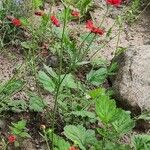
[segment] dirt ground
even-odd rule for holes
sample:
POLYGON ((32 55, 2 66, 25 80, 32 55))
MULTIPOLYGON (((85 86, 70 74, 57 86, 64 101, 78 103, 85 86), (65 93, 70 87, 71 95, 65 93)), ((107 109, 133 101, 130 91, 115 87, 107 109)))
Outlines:
MULTIPOLYGON (((127 48, 130 46, 138 46, 148 44, 150 44, 150 27, 149 29, 150 23, 150 19, 149 12, 150 14, 150 9, 148 10, 143 12, 139 17, 136 22, 135 22, 131 24, 130 25, 125 23, 126 24, 122 27, 123 29, 120 35, 119 47, 127 48)), ((16 48, 12 48, 10 49, 5 51, 5 53, 1 52, 0 55, 0 81, 6 82, 13 74, 13 70, 22 62, 22 56, 18 56, 18 54, 14 53, 15 49, 16 48)), ((96 46, 90 50, 89 56, 93 55, 94 52, 95 54, 95 51, 98 51, 94 56, 93 59, 95 59, 95 57, 99 57, 109 60, 107 61, 111 61, 114 55, 114 51, 116 50, 117 38, 119 37, 116 37, 109 42, 105 47, 101 49, 98 52, 99 46, 100 46, 99 41, 101 41, 102 36, 101 38, 100 36, 94 44, 92 45, 96 46)), ((90 13, 96 24, 98 24, 101 20, 102 16, 105 12, 107 10, 103 9, 105 8, 103 4, 100 4, 96 9, 90 13)), ((114 16, 118 15, 116 8, 109 13, 114 15, 112 17, 108 14, 104 22, 103 27, 105 27, 106 32, 113 25, 115 21, 114 16)), ((85 27, 85 23, 81 24, 80 26, 75 23, 71 23, 71 28, 73 28, 77 33, 81 33, 86 31, 85 27)), ((115 27, 112 32, 114 35, 118 32, 118 28, 115 27)), ((121 9, 118 11, 121 12, 121 9)))

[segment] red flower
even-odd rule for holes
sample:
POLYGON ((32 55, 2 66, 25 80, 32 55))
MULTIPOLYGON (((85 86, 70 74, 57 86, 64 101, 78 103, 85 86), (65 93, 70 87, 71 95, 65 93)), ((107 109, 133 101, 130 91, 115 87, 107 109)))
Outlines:
POLYGON ((14 135, 9 135, 8 139, 9 143, 14 143, 16 140, 16 136, 14 135))
POLYGON ((34 14, 37 16, 43 16, 44 14, 44 12, 42 11, 36 11, 34 14))
POLYGON ((97 27, 93 27, 91 31, 92 32, 96 34, 103 35, 104 33, 105 32, 101 29, 97 27))
POLYGON ((94 26, 93 22, 90 20, 89 19, 86 23, 86 28, 90 29, 91 30, 94 26))
POLYGON ((108 4, 118 7, 120 4, 121 6, 122 0, 106 0, 107 4, 108 4))
POLYGON ((11 20, 11 23, 15 26, 17 27, 21 25, 21 21, 19 19, 15 18, 11 20))
POLYGON ((88 20, 86 24, 86 28, 88 28, 91 32, 96 34, 103 35, 104 33, 105 32, 101 29, 95 26, 93 22, 90 20, 88 20))
POLYGON ((73 146, 72 146, 68 149, 71 150, 80 150, 78 149, 77 149, 73 146))
POLYGON ((55 16, 51 16, 50 18, 52 22, 56 27, 60 27, 60 25, 59 21, 55 16))
POLYGON ((71 15, 75 17, 80 17, 80 13, 77 11, 72 11, 71 15))

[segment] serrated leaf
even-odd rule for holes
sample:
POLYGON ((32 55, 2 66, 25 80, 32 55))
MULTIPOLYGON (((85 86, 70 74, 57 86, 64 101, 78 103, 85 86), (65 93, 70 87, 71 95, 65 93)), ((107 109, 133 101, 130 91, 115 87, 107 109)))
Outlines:
POLYGON ((107 72, 107 68, 101 68, 99 69, 95 71, 96 70, 91 70, 87 75, 87 80, 91 83, 96 86, 98 86, 103 83, 106 79, 108 71, 107 72))
POLYGON ((95 137, 95 132, 92 130, 86 130, 83 126, 79 125, 77 126, 71 125, 69 125, 64 128, 64 133, 66 137, 77 144, 82 150, 86 150, 86 147, 89 145, 87 144, 95 143, 93 142, 97 141, 95 137))
POLYGON ((75 116, 87 117, 92 119, 96 118, 95 113, 94 113, 87 111, 82 110, 80 111, 73 111, 69 114, 77 115, 75 116))
POLYGON ((74 88, 74 89, 78 87, 72 74, 67 74, 65 77, 65 79, 63 74, 62 76, 61 74, 61 79, 63 79, 64 77, 63 83, 62 81, 62 86, 69 88, 74 88))
POLYGON ((52 80, 45 72, 41 71, 39 71, 39 80, 43 85, 43 86, 47 91, 52 92, 55 90, 55 84, 52 80))
MULTIPOLYGON (((56 150, 68 150, 70 146, 69 142, 64 140, 63 138, 55 134, 53 134, 53 138, 54 144, 56 150)), ((52 134, 51 130, 48 130, 47 134, 49 139, 52 141, 52 134)))
POLYGON ((101 95, 97 100, 96 98, 96 112, 101 121, 107 124, 112 122, 116 120, 117 117, 119 112, 118 111, 116 107, 115 101, 110 99, 109 96, 105 95, 101 95))
POLYGON ((20 130, 24 129, 26 125, 26 121, 24 120, 20 120, 22 121, 18 121, 17 123, 12 123, 12 124, 16 129, 20 130))
POLYGON ((27 130, 26 127, 26 120, 22 120, 20 121, 16 122, 18 123, 10 123, 13 125, 9 127, 11 131, 11 133, 12 133, 18 137, 19 136, 24 138, 27 137, 32 137, 25 131, 27 130))
POLYGON ((20 88, 21 90, 24 84, 24 82, 20 80, 15 80, 15 79, 11 81, 7 81, 9 82, 5 84, 1 87, 1 91, 0 92, 6 94, 7 96, 12 94, 20 90, 20 88))
POLYGON ((122 135, 127 133, 131 131, 132 131, 133 127, 134 129, 135 123, 133 119, 132 121, 130 114, 123 110, 119 109, 118 108, 119 113, 118 111, 118 117, 116 121, 112 123, 113 128, 114 127, 116 133, 117 131, 118 135, 122 136, 122 135))
POLYGON ((106 95, 106 90, 103 88, 97 88, 99 89, 95 89, 89 92, 89 94, 93 99, 97 99, 98 98, 102 95, 106 95))
POLYGON ((8 103, 8 105, 9 109, 10 109, 15 112, 19 112, 26 111, 27 107, 27 105, 25 101, 23 100, 17 100, 13 101, 15 100, 10 100, 8 103))
POLYGON ((46 104, 41 97, 40 97, 36 95, 30 95, 29 106, 30 110, 32 110, 38 112, 42 112, 44 109, 46 105, 46 104))
POLYGON ((144 134, 140 135, 135 135, 132 140, 132 143, 135 149, 136 150, 150 150, 150 135, 144 134))

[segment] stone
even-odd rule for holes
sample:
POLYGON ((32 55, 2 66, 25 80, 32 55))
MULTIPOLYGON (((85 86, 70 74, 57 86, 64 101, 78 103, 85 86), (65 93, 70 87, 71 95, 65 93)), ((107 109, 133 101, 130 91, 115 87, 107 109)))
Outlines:
POLYGON ((130 47, 127 51, 113 59, 118 62, 119 66, 119 70, 115 76, 112 80, 112 86, 115 93, 116 98, 120 103, 123 106, 128 110, 131 110, 132 112, 139 113, 142 111, 150 110, 150 45, 145 45, 141 46, 135 47, 130 47))

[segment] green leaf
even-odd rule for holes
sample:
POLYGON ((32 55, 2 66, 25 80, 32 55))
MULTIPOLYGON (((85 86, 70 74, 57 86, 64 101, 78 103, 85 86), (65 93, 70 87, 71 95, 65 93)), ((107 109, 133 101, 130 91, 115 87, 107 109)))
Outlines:
POLYGON ((77 144, 82 150, 86 150, 86 147, 90 144, 95 143, 95 141, 97 141, 95 137, 95 132, 92 130, 86 130, 83 126, 79 125, 77 126, 71 125, 69 125, 64 128, 64 132, 65 136, 73 142, 77 144))
POLYGON ((27 110, 27 106, 26 101, 22 100, 10 100, 8 103, 8 105, 9 109, 10 109, 15 112, 19 112, 26 111, 27 110))
POLYGON ((114 141, 116 141, 118 137, 116 132, 111 130, 112 129, 102 128, 98 128, 97 130, 101 137, 104 137, 102 138, 112 141, 116 142, 114 141))
POLYGON ((115 75, 118 69, 118 64, 115 62, 113 62, 108 69, 108 75, 115 75))
POLYGON ((47 66, 44 64, 44 68, 49 74, 51 76, 56 79, 58 79, 58 75, 56 73, 52 68, 47 66))
POLYGON ((107 72, 107 68, 101 68, 99 69, 95 71, 96 70, 91 70, 87 75, 87 80, 93 84, 93 85, 98 86, 103 83, 106 79, 108 71, 107 72))
POLYGON ((26 121, 24 120, 20 120, 22 121, 18 121, 17 123, 12 123, 12 124, 15 128, 20 130, 24 129, 26 125, 26 121))
POLYGON ((13 125, 9 127, 11 131, 11 133, 12 133, 18 137, 20 137, 24 138, 29 137, 27 138, 32 137, 27 133, 26 129, 27 131, 26 126, 26 121, 24 120, 20 120, 22 121, 18 121, 17 123, 10 123, 13 125))
POLYGON ((10 95, 17 92, 23 88, 24 82, 20 80, 15 80, 15 79, 11 81, 9 81, 1 87, 0 88, 0 93, 2 93, 8 96, 9 95, 10 95))
POLYGON ((61 79, 63 79, 64 77, 63 83, 62 81, 62 86, 69 88, 73 88, 74 89, 78 87, 76 83, 75 84, 75 80, 72 74, 67 74, 65 77, 65 79, 63 74, 62 76, 61 74, 61 79))
POLYGON ((26 132, 22 132, 18 135, 21 137, 26 138, 31 138, 31 136, 26 132))
POLYGON ((45 107, 47 106, 45 102, 44 102, 42 98, 36 95, 32 95, 34 94, 30 95, 29 106, 30 110, 32 110, 38 112, 43 112, 45 107))
MULTIPOLYGON (((29 22, 27 18, 23 17, 21 17, 20 20, 21 20, 21 24, 24 26, 28 26, 29 24, 29 22)), ((22 41, 22 43, 23 43, 23 42, 22 41)))
POLYGON ((132 143, 135 149, 136 150, 150 150, 150 135, 142 134, 144 135, 135 135, 132 140, 132 143))
POLYGON ((116 107, 115 101, 109 98, 109 96, 105 95, 101 95, 100 97, 96 99, 96 112, 101 121, 107 124, 112 122, 116 120, 119 114, 118 109, 116 107))
POLYGON ((129 113, 123 110, 119 109, 118 108, 119 113, 118 111, 118 117, 116 121, 112 123, 113 128, 114 127, 116 133, 117 131, 118 135, 122 136, 122 135, 127 133, 131 131, 132 131, 133 127, 134 129, 135 124, 134 120, 132 120, 129 113))
POLYGON ((107 95, 106 94, 105 92, 107 91, 103 88, 97 88, 99 89, 95 89, 89 92, 89 95, 94 99, 96 99, 103 95, 107 95))
POLYGON ((36 43, 34 43, 30 41, 25 41, 27 42, 21 42, 21 46, 26 49, 35 49, 37 47, 36 43))
POLYGON ((41 71, 39 71, 39 80, 43 85, 43 86, 47 91, 52 92, 55 90, 55 84, 52 80, 45 72, 41 71))
POLYGON ((150 121, 150 111, 146 111, 148 112, 143 112, 138 118, 138 119, 142 119, 148 121, 150 121))
POLYGON ((32 3, 35 9, 40 8, 38 7, 42 6, 43 3, 42 0, 32 0, 32 3))
MULTIPOLYGON (((64 140, 63 138, 55 134, 53 134, 53 138, 54 142, 55 150, 68 150, 70 146, 69 142, 64 140)), ((52 142, 52 133, 50 128, 47 132, 48 137, 52 142)))
POLYGON ((69 114, 77 115, 75 116, 87 117, 92 119, 96 118, 95 113, 93 113, 89 111, 86 111, 83 110, 79 111, 73 111, 69 114))

